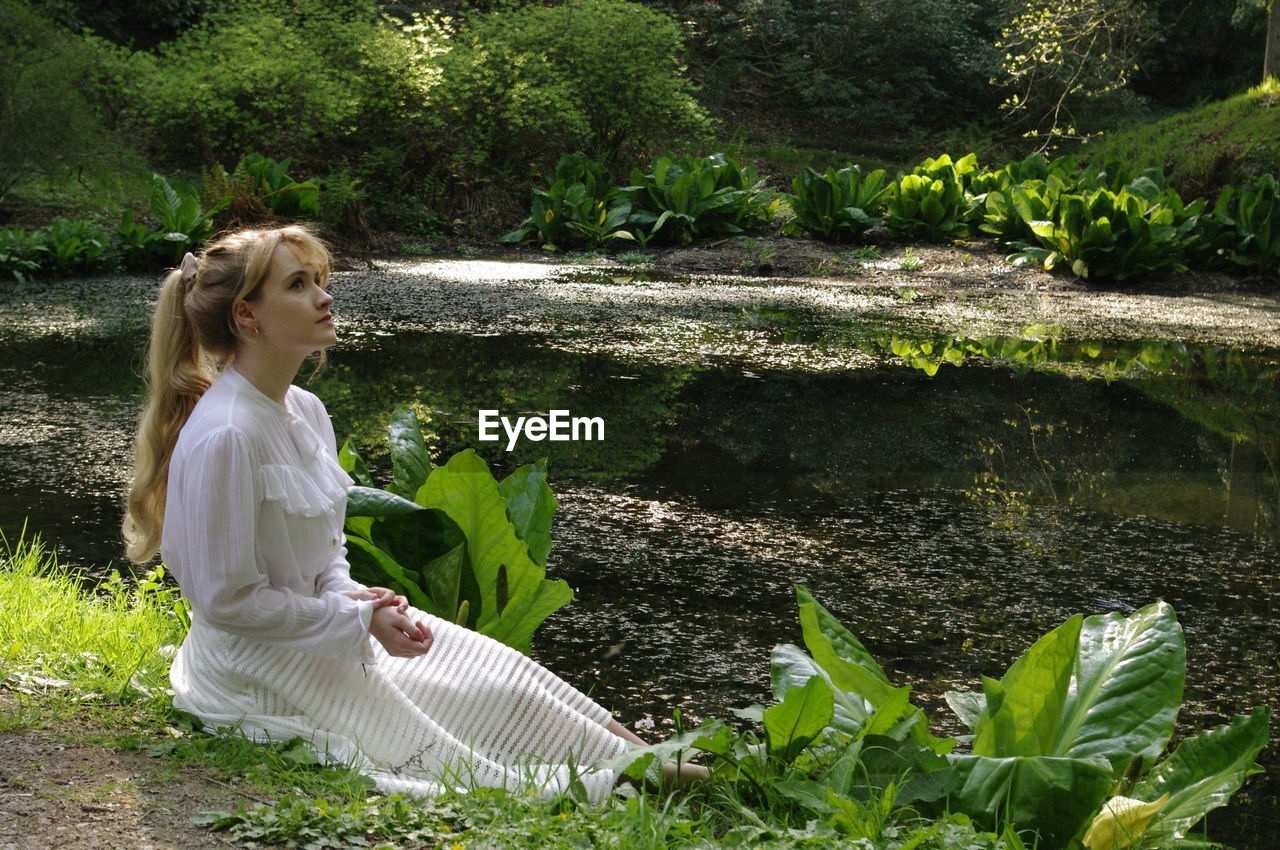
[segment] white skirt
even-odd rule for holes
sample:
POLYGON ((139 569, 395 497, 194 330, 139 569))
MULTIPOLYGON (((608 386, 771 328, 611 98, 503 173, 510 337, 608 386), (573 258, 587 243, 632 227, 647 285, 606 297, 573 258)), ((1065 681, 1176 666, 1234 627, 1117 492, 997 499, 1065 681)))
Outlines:
POLYGON ((175 706, 214 728, 237 728, 256 741, 283 741, 299 736, 313 744, 326 762, 349 764, 372 778, 380 792, 435 796, 446 788, 499 787, 554 796, 565 792, 575 777, 583 782, 589 799, 598 802, 609 794, 617 778, 610 770, 589 771, 590 763, 622 755, 630 745, 606 729, 612 718, 609 712, 536 662, 493 639, 411 608, 408 615, 430 627, 435 641, 425 657, 393 658, 374 640, 378 663, 367 665, 312 656, 246 639, 194 622, 171 667, 175 706))

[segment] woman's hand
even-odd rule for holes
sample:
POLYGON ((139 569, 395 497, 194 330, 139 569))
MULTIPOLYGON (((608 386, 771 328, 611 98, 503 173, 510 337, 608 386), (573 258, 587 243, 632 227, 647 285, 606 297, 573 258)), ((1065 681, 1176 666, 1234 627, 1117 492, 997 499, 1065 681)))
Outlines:
POLYGON ((388 588, 380 587, 367 587, 358 590, 346 591, 345 595, 358 601, 372 600, 376 602, 375 610, 387 606, 395 605, 401 613, 407 612, 408 606, 407 600, 404 596, 398 595, 388 588))
POLYGON ((430 629, 421 623, 413 621, 400 608, 389 605, 382 605, 375 608, 370 626, 370 632, 383 646, 390 656, 407 658, 425 655, 431 647, 434 639, 430 629))

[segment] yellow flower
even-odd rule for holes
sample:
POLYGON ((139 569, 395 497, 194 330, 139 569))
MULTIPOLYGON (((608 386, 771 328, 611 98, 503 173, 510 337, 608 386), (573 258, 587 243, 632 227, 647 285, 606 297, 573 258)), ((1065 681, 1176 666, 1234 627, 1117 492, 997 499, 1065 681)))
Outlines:
POLYGON ((1116 796, 1109 799, 1093 821, 1084 838, 1084 843, 1088 850, 1123 850, 1130 847, 1167 803, 1170 795, 1166 793, 1150 803, 1127 797, 1116 796))

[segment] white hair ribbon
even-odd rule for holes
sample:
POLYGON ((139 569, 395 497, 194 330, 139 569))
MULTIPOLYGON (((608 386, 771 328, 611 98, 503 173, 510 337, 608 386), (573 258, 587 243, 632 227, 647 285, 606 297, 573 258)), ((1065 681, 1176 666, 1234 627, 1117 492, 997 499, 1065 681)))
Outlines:
POLYGON ((197 261, 195 256, 191 253, 187 251, 181 262, 180 267, 183 283, 189 285, 194 278, 197 270, 197 261))

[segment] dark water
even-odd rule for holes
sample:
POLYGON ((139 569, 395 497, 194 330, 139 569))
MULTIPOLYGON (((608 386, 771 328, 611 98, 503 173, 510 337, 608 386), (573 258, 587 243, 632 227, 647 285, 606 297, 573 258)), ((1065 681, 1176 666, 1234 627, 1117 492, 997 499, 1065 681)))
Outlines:
MULTIPOLYGON (((576 602, 549 620, 534 643, 537 657, 631 721, 648 713, 668 724, 674 708, 693 721, 767 699, 769 648, 799 638, 792 587, 802 582, 864 640, 898 682, 910 683, 941 731, 958 732, 940 695, 1002 671, 1034 639, 1075 612, 1126 611, 1160 598, 1173 603, 1187 632, 1189 672, 1181 735, 1214 725, 1255 705, 1280 705, 1279 529, 1277 351, 1231 351, 1166 342, 1063 341, 1035 331, 1021 338, 921 338, 889 326, 853 328, 781 311, 744 314, 744 326, 816 351, 857 346, 865 367, 838 372, 754 371, 727 361, 715 367, 670 367, 557 351, 539 336, 408 333, 357 336, 331 352, 330 364, 308 386, 326 401, 340 436, 351 436, 378 469, 386 417, 395 403, 415 404, 442 457, 471 446, 503 472, 546 455, 560 500, 549 572, 577 589, 576 602), (606 420, 603 442, 521 442, 514 452, 476 439, 476 412, 487 407, 511 416, 561 409, 606 420)), ((67 560, 91 570, 119 557, 117 533, 132 423, 139 403, 137 334, 0 343, 0 529, 13 538, 26 518, 67 560)), ((1230 809, 1210 817, 1210 835, 1245 850, 1271 847, 1280 836, 1274 779, 1255 777, 1230 809)), ((1262 757, 1272 775, 1279 767, 1273 746, 1262 757)))

